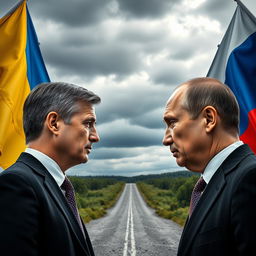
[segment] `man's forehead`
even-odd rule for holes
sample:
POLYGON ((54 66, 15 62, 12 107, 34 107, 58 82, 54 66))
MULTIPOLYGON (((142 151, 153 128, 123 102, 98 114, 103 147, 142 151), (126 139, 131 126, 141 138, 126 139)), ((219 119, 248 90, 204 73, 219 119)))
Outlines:
POLYGON ((168 100, 166 104, 165 111, 163 116, 164 120, 173 119, 171 118, 177 117, 177 116, 183 108, 182 107, 183 99, 185 91, 185 87, 183 86, 179 86, 172 94, 168 100))
POLYGON ((78 106, 77 113, 78 114, 86 116, 89 115, 87 116, 92 116, 96 117, 94 105, 90 104, 92 103, 84 102, 77 102, 77 108, 78 106))
POLYGON ((179 87, 174 90, 174 91, 171 95, 166 104, 166 108, 169 108, 167 107, 174 104, 176 105, 177 103, 181 101, 184 95, 186 87, 184 86, 179 86, 179 87))

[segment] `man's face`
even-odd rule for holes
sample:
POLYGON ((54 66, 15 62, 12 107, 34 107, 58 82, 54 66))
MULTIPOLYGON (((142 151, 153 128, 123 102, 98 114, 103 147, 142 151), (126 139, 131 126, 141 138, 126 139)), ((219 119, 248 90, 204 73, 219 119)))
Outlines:
POLYGON ((92 105, 88 103, 79 103, 80 109, 79 113, 74 114, 71 119, 69 124, 65 124, 63 120, 61 122, 61 126, 58 138, 57 149, 57 153, 62 156, 64 162, 66 166, 70 167, 78 164, 88 162, 88 155, 92 148, 92 143, 95 143, 99 141, 99 137, 97 133, 95 125, 96 119, 95 113, 94 109, 92 105))
POLYGON ((183 166, 187 168, 192 171, 202 172, 204 168, 208 161, 209 155, 208 148, 209 144, 209 138, 205 130, 205 119, 200 115, 195 120, 191 119, 190 115, 182 106, 182 101, 185 89, 181 87, 172 95, 167 104, 164 115, 164 120, 167 126, 165 134, 163 140, 163 144, 170 147, 170 150, 175 158, 178 165, 183 166))

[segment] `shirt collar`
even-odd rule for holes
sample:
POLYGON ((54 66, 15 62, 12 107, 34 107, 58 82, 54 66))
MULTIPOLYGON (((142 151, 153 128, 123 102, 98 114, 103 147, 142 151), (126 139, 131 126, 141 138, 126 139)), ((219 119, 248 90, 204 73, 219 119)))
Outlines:
POLYGON ((63 172, 61 170, 58 164, 51 158, 45 154, 37 150, 30 148, 26 148, 25 152, 30 154, 40 161, 48 171, 54 179, 60 188, 65 178, 65 176, 63 172))
POLYGON ((210 180, 217 170, 228 156, 238 147, 242 145, 244 143, 241 141, 237 141, 225 148, 213 157, 207 165, 202 175, 203 178, 206 182, 208 184, 210 180))

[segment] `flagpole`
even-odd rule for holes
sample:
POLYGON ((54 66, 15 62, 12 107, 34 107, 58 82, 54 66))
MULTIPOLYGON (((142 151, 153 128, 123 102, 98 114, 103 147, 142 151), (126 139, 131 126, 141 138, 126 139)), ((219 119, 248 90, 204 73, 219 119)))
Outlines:
POLYGON ((21 0, 13 6, 3 17, 0 17, 1 18, 3 18, 12 14, 24 1, 28 1, 26 0, 21 0))
POLYGON ((256 18, 255 17, 245 5, 239 0, 233 0, 237 2, 237 6, 238 4, 242 9, 243 7, 243 10, 247 13, 250 18, 256 22, 256 18))

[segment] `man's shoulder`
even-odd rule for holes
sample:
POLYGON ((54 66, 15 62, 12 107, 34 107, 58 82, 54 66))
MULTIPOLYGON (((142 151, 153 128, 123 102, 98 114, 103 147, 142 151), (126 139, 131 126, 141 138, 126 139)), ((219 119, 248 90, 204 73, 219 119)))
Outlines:
POLYGON ((235 150, 230 156, 227 163, 223 166, 224 172, 226 172, 226 174, 232 174, 227 176, 233 176, 233 179, 238 183, 242 180, 247 176, 254 177, 256 177, 256 156, 249 147, 248 145, 244 144, 235 150), (225 170, 226 167, 230 166, 230 170, 225 170))
POLYGON ((235 175, 237 177, 246 173, 246 172, 251 170, 251 171, 256 173, 256 157, 254 153, 252 151, 247 144, 243 144, 234 150, 225 160, 222 164, 220 169, 222 173, 223 171, 225 176, 231 176, 235 175))
POLYGON ((247 144, 243 144, 237 148, 228 156, 226 160, 230 162, 239 163, 239 162, 243 162, 252 164, 256 164, 256 157, 252 150, 250 148, 247 144))
POLYGON ((16 175, 14 176, 24 177, 25 179, 36 175, 36 174, 35 169, 38 168, 38 166, 43 168, 39 162, 31 155, 27 153, 22 153, 15 163, 2 172, 0 174, 0 178, 1 176, 10 175, 16 175))
POLYGON ((256 155, 254 153, 247 144, 243 144, 243 145, 237 148, 234 153, 235 153, 238 158, 240 157, 241 159, 240 163, 241 161, 240 167, 243 167, 256 166, 256 155))

